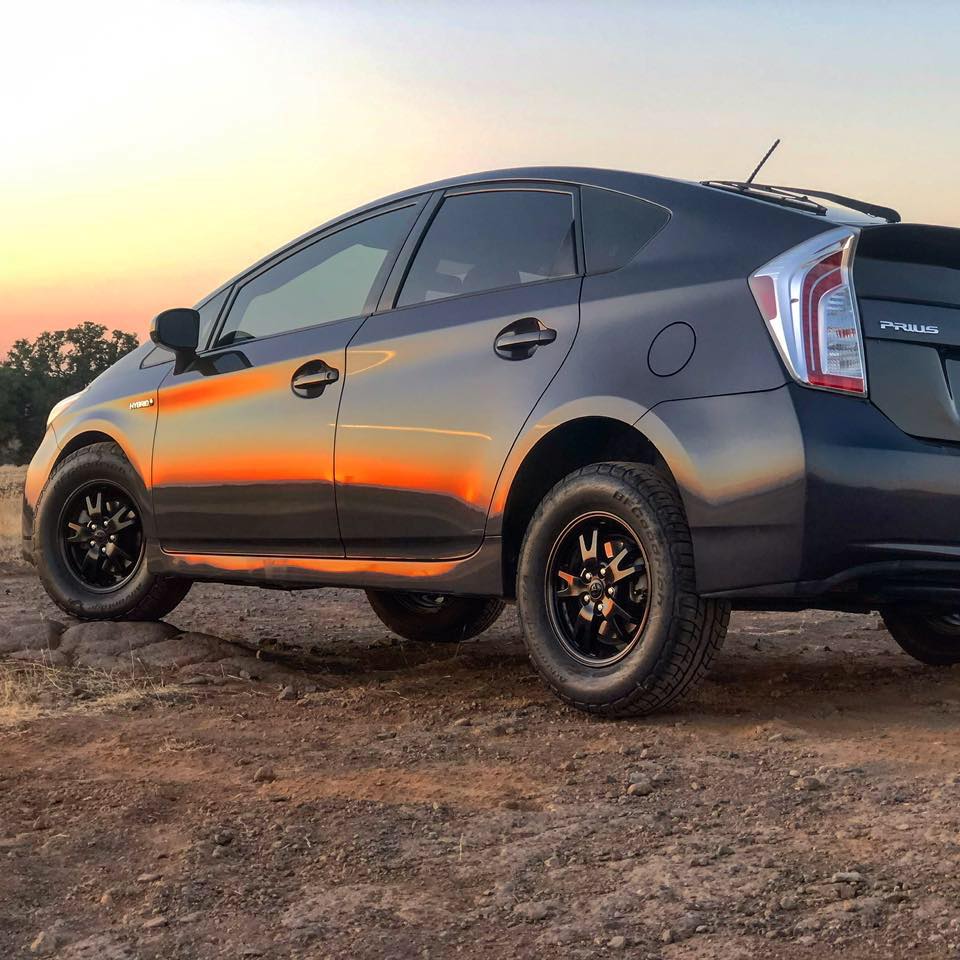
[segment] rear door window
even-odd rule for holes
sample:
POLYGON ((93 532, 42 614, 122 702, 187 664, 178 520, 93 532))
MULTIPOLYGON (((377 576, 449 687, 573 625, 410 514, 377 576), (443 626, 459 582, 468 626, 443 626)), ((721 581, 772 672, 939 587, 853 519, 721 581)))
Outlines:
POLYGON ((664 208, 632 196, 594 187, 584 187, 581 191, 581 200, 587 273, 591 274, 611 272, 628 264, 671 218, 669 212, 664 208))
POLYGON ((574 195, 568 191, 502 189, 447 196, 439 208, 413 261, 398 298, 397 307, 572 275, 577 273, 574 233, 574 195))

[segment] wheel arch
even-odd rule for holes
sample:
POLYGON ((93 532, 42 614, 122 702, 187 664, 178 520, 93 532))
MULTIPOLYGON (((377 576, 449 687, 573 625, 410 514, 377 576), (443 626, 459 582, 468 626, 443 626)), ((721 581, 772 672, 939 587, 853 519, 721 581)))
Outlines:
POLYGON ((124 449, 123 445, 117 438, 99 430, 85 430, 70 438, 67 442, 62 445, 52 466, 51 470, 56 468, 64 459, 79 450, 97 443, 106 442, 115 444, 120 447, 129 462, 129 457, 124 449))
POLYGON ((503 595, 511 599, 515 598, 517 566, 521 544, 530 520, 538 505, 555 484, 574 471, 591 463, 614 461, 645 463, 655 467, 676 485, 672 471, 656 445, 642 432, 633 425, 608 416, 582 416, 559 424, 539 439, 525 455, 511 480, 501 519, 503 595))
MULTIPOLYGON (((74 453, 99 443, 109 443, 115 445, 142 483, 145 497, 141 505, 145 533, 151 538, 156 536, 155 518, 153 508, 149 453, 146 460, 137 456, 136 445, 132 443, 132 438, 125 436, 122 430, 113 430, 109 423, 87 423, 75 432, 66 435, 45 473, 44 486, 61 463, 74 453)), ((34 503, 31 511, 35 513, 36 504, 34 503)))

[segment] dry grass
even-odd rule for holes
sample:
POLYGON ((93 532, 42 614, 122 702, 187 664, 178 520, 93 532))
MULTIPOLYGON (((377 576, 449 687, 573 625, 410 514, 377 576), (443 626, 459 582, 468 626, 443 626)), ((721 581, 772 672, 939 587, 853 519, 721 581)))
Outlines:
POLYGON ((0 562, 16 562, 20 560, 21 514, 21 497, 26 471, 25 467, 0 466, 0 562))
POLYGON ((81 668, 54 667, 44 663, 0 661, 0 728, 18 724, 41 716, 93 708, 100 710, 135 707, 146 700, 159 701, 182 698, 184 693, 152 677, 140 677, 81 668))

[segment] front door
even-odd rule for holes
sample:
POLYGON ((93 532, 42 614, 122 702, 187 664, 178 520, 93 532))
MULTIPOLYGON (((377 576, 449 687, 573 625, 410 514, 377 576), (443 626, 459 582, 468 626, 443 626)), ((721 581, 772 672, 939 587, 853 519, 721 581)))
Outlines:
POLYGON ((335 473, 342 535, 347 557, 442 559, 466 556, 479 547, 495 485, 515 437, 571 348, 578 327, 580 286, 575 237, 575 193, 558 185, 486 185, 449 191, 435 213, 391 308, 368 317, 349 346, 346 360, 347 378, 339 411, 335 473))
POLYGON ((294 556, 342 556, 333 485, 333 456, 336 415, 345 379, 345 348, 377 296, 396 253, 416 215, 415 203, 338 227, 289 251, 240 282, 210 348, 184 373, 169 372, 160 387, 152 480, 159 538, 164 549, 175 552, 294 556))

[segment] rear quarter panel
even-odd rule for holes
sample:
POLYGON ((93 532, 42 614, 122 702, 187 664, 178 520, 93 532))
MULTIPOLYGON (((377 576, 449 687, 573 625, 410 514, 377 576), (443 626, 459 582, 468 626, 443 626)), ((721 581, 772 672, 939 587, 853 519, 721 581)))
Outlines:
MULTIPOLYGON (((499 536, 510 487, 525 457, 545 434, 570 419, 595 416, 609 417, 644 430, 643 416, 659 403, 776 390, 789 380, 749 289, 747 278, 755 269, 792 246, 835 226, 832 222, 696 185, 613 173, 597 185, 626 192, 665 206, 672 214, 670 221, 629 265, 610 273, 585 277, 581 297, 581 321, 578 336, 564 364, 530 416, 507 461, 491 506, 486 535, 499 536), (656 336, 673 323, 689 326, 695 342, 689 360, 669 376, 656 375, 647 361, 656 336)), ((757 458, 744 459, 740 479, 706 466, 701 476, 696 464, 704 462, 675 446, 660 451, 677 480, 687 509, 701 524, 726 526, 726 517, 711 518, 711 504, 723 503, 725 512, 730 510, 730 489, 745 488, 757 458), (725 490, 714 496, 710 487, 722 474, 725 490)))

